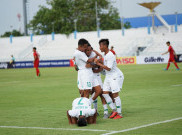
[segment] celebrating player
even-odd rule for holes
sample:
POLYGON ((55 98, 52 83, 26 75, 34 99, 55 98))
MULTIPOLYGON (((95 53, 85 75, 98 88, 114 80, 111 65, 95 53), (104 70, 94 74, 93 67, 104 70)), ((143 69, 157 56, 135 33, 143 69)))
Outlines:
POLYGON ((163 55, 169 53, 170 56, 168 62, 167 68, 164 70, 168 70, 169 66, 170 66, 170 62, 173 62, 176 67, 176 70, 180 70, 175 60, 175 56, 177 59, 177 56, 174 50, 170 44, 169 40, 167 43, 166 41, 166 45, 169 46, 168 51, 167 51, 161 55, 163 55))
POLYGON ((77 98, 73 101, 72 106, 72 110, 67 111, 67 115, 69 123, 70 124, 78 124, 78 126, 85 126, 88 124, 86 123, 91 124, 96 124, 97 112, 95 109, 91 109, 91 103, 88 98, 80 97, 82 98, 77 98))
POLYGON ((108 118, 118 119, 122 118, 122 112, 121 114, 122 109, 120 95, 119 97, 119 92, 122 87, 122 85, 124 80, 124 76, 122 72, 117 68, 116 59, 114 55, 109 49, 109 40, 107 39, 101 39, 99 42, 101 52, 103 52, 105 53, 104 58, 104 64, 99 63, 97 58, 94 61, 96 64, 104 69, 105 69, 106 75, 103 86, 103 96, 105 99, 107 103, 113 111, 110 117, 108 118), (109 94, 111 91, 114 98, 117 109, 117 111, 114 104, 109 94))
POLYGON ((36 47, 33 47, 33 52, 34 60, 33 64, 34 62, 34 67, 36 70, 36 75, 40 77, 40 72, 38 68, 39 66, 39 59, 40 55, 39 54, 36 50, 36 47))
POLYGON ((75 52, 74 54, 75 64, 77 65, 78 73, 78 87, 81 92, 82 90, 82 93, 79 93, 85 97, 89 98, 89 93, 92 88, 93 80, 93 75, 92 68, 87 68, 86 65, 88 63, 90 63, 94 61, 94 59, 98 56, 96 56, 92 58, 88 58, 85 53, 86 50, 88 45, 88 41, 84 39, 80 39, 78 42, 78 47, 75 52))
MULTIPOLYGON (((97 97, 100 96, 101 98, 102 103, 104 108, 104 117, 103 117, 104 119, 108 118, 108 111, 107 104, 103 96, 102 95, 102 90, 103 86, 101 76, 99 72, 103 70, 102 68, 94 64, 91 65, 91 66, 94 73, 93 76, 94 74, 93 81, 93 93, 91 98, 90 99, 91 103, 93 103, 95 109, 97 109, 97 97)), ((93 58, 94 57, 97 55, 98 55, 100 60, 102 61, 102 55, 97 52, 98 51, 93 50, 93 49, 89 43, 87 50, 86 49, 86 54, 89 58, 93 58)))

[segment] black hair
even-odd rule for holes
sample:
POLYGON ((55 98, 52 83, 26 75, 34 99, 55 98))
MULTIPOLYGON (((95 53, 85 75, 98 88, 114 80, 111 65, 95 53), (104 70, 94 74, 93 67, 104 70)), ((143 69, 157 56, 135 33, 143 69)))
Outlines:
POLYGON ((99 42, 99 44, 102 43, 105 45, 107 45, 108 48, 109 44, 109 40, 107 39, 101 39, 99 42))
POLYGON ((170 41, 167 41, 166 44, 170 44, 170 41))
POLYGON ((77 123, 78 126, 87 126, 87 122, 85 117, 82 117, 81 119, 80 117, 77 123))
POLYGON ((36 50, 36 47, 34 47, 32 48, 36 50))
POLYGON ((88 41, 87 40, 82 38, 82 39, 79 40, 78 43, 79 46, 83 46, 84 44, 88 44, 88 41))
POLYGON ((88 41, 88 47, 91 46, 91 45, 88 41))

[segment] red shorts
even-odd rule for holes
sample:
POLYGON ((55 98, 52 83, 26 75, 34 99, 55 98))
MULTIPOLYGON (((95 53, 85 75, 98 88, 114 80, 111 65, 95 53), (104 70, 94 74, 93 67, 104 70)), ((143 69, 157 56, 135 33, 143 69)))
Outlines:
POLYGON ((37 68, 39 67, 39 61, 35 61, 34 63, 34 67, 37 68))
POLYGON ((174 57, 170 57, 168 61, 169 62, 174 62, 175 60, 175 58, 174 57))

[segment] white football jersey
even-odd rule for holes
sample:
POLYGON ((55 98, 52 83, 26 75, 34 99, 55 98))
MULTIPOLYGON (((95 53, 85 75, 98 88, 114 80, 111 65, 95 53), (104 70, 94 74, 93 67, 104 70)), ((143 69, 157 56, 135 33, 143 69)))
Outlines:
POLYGON ((82 97, 81 98, 77 98, 73 101, 72 106, 72 110, 78 110, 91 109, 91 103, 88 98, 82 97))
POLYGON ((75 64, 76 64, 79 70, 86 69, 86 63, 88 59, 88 58, 85 53, 78 50, 75 50, 74 55, 75 60, 75 64))
POLYGON ((79 118, 80 115, 82 115, 86 117, 86 118, 90 116, 93 116, 94 115, 96 111, 95 109, 91 109, 91 103, 88 98, 82 97, 81 98, 77 98, 73 101, 72 106, 72 110, 69 110, 68 112, 71 117, 74 117, 79 118))
POLYGON ((119 68, 117 67, 116 58, 114 54, 110 51, 105 55, 104 56, 104 65, 111 69, 110 71, 105 70, 106 74, 106 76, 110 76, 111 77, 121 75, 123 76, 123 74, 119 68))

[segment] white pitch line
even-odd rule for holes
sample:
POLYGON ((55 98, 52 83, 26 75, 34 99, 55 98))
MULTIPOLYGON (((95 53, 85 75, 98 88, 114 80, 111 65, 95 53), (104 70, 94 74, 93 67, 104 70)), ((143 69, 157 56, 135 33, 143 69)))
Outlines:
POLYGON ((112 131, 104 130, 90 129, 84 129, 76 128, 78 129, 74 128, 76 129, 64 128, 53 128, 39 127, 27 127, 13 126, 0 126, 0 128, 8 128, 23 129, 36 129, 43 130, 41 129, 46 130, 65 130, 80 131, 88 131, 99 132, 97 131, 102 132, 114 132, 112 131))
POLYGON ((162 122, 157 122, 145 125, 144 125, 137 127, 126 129, 118 131, 113 131, 109 133, 101 134, 102 135, 111 135, 112 134, 125 132, 134 130, 147 127, 160 124, 165 123, 171 122, 174 121, 182 119, 182 117, 178 117, 180 118, 175 118, 170 120, 160 121, 162 122))
POLYGON ((182 84, 177 84, 179 85, 170 85, 173 86, 182 86, 182 84))

